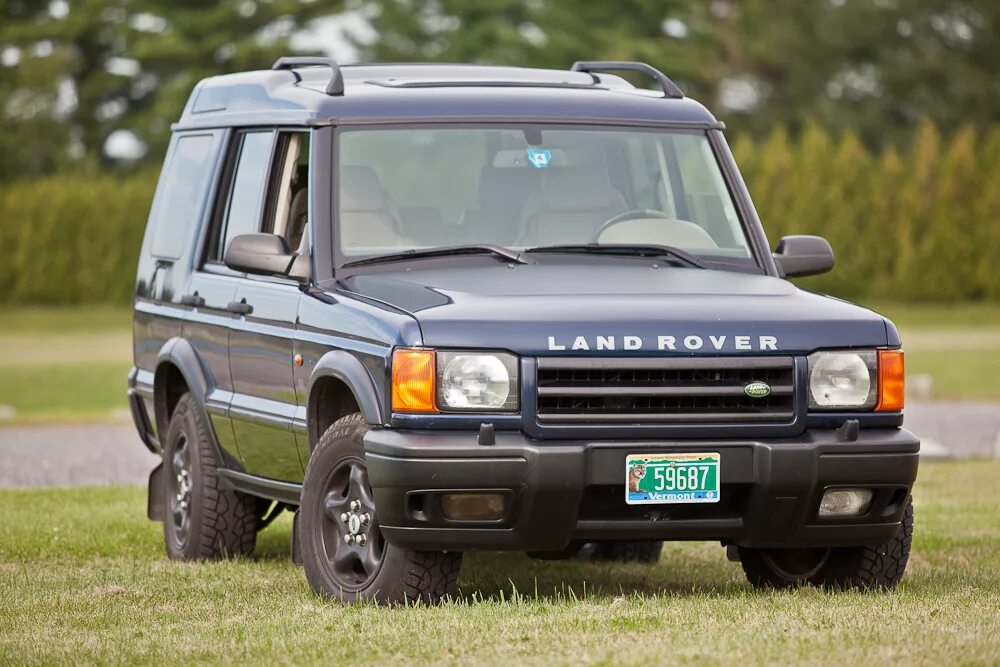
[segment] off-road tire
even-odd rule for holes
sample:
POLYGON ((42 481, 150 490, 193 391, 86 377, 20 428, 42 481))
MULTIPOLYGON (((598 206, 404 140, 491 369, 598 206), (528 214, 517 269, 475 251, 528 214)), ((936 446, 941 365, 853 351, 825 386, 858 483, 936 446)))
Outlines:
MULTIPOLYGON (((337 579, 331 560, 324 542, 322 521, 330 520, 323 510, 330 472, 347 460, 364 462, 363 438, 369 427, 360 413, 354 413, 338 420, 323 434, 311 455, 304 479, 299 518, 299 552, 309 584, 314 591, 326 597, 347 602, 374 601, 383 605, 420 602, 432 604, 454 593, 463 555, 459 552, 420 551, 400 548, 382 540, 382 561, 372 579, 357 590, 346 589, 337 579)), ((378 530, 378 515, 376 510, 370 530, 378 530)))
POLYGON ((167 554, 173 560, 213 560, 231 557, 249 556, 253 553, 256 541, 259 502, 257 498, 226 488, 218 476, 218 460, 208 427, 192 396, 185 393, 178 401, 170 419, 164 440, 163 464, 164 468, 164 536, 167 554), (177 475, 173 463, 174 449, 184 440, 190 449, 190 478, 189 528, 185 539, 178 538, 171 512, 172 488, 171 480, 177 475))
POLYGON ((587 544, 579 551, 578 558, 595 561, 654 564, 659 562, 663 546, 663 541, 640 541, 636 542, 612 542, 587 544))
MULTIPOLYGON (((750 583, 757 588, 768 588, 779 589, 800 586, 808 583, 829 588, 872 590, 888 590, 894 588, 903 577, 909 557, 913 532, 913 501, 909 498, 898 534, 886 544, 875 546, 843 547, 826 550, 825 560, 819 561, 813 572, 803 572, 801 576, 788 576, 776 563, 776 556, 781 556, 772 550, 738 548, 743 569, 750 583)), ((813 550, 819 555, 820 550, 813 550)))

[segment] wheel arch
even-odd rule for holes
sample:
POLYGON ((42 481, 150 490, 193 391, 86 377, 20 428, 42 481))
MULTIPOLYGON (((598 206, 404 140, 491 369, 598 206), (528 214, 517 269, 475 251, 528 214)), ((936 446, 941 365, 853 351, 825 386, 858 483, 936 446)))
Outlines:
POLYGON ((187 340, 177 337, 167 341, 158 353, 156 369, 154 373, 154 409, 158 433, 165 433, 172 411, 181 395, 187 392, 191 394, 206 423, 211 423, 205 409, 205 399, 209 383, 195 350, 187 340))
POLYGON ((368 370, 355 356, 344 350, 334 350, 323 355, 312 371, 309 381, 307 411, 307 420, 310 448, 314 447, 322 434, 334 421, 352 412, 360 412, 368 424, 379 425, 383 423, 382 412, 373 380, 368 370))

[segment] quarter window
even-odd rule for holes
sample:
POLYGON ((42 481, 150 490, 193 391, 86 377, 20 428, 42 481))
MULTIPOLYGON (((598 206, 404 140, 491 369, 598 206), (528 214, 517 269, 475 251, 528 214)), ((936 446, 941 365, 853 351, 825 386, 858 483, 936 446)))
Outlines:
POLYGON ((152 255, 164 259, 178 259, 184 248, 201 209, 201 205, 209 182, 209 174, 215 154, 216 134, 200 134, 180 136, 176 141, 171 159, 151 214, 150 227, 155 230, 152 243, 152 255))

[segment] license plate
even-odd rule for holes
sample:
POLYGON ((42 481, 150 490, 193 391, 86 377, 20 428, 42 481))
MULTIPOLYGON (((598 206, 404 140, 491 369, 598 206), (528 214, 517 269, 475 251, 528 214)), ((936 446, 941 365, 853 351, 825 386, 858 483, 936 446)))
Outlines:
POLYGON ((718 452, 706 453, 634 454, 626 456, 626 503, 631 504, 655 504, 710 503, 718 502, 720 497, 720 456, 718 452))

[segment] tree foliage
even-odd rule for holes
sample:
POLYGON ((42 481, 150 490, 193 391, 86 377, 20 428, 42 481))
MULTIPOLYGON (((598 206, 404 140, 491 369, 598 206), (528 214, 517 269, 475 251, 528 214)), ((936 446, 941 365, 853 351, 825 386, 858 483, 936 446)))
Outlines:
MULTIPOLYGON (((1000 300, 996 270, 1000 260, 1000 125, 984 133, 968 125, 944 137, 932 124, 924 123, 915 130, 906 150, 870 151, 852 132, 836 137, 814 123, 793 140, 781 127, 758 140, 745 133, 732 145, 773 246, 783 234, 821 234, 831 241, 838 261, 832 273, 802 281, 803 285, 853 300, 907 301, 1000 300)), ((137 255, 157 172, 151 169, 129 177, 67 175, 0 185, 0 244, 5 258, 0 264, 0 301, 12 303, 66 303, 127 302, 132 292, 137 255)))
POLYGON ((760 136, 780 124, 796 132, 812 121, 838 134, 849 129, 870 146, 904 142, 920 119, 930 119, 947 133, 968 122, 981 128, 1000 121, 1000 89, 995 78, 1000 57, 1000 4, 995 0, 622 0, 611 2, 562 2, 554 0, 382 0, 369 6, 378 40, 362 47, 371 60, 430 60, 566 67, 575 60, 618 59, 646 61, 668 73, 692 96, 706 103, 734 128, 760 136))
POLYGON ((308 19, 337 9, 337 2, 318 3, 305 0, 221 0, 209 3, 189 0, 0 0, 0 141, 0 180, 49 172, 61 167, 97 169, 110 163, 103 149, 108 138, 115 130, 128 130, 144 142, 153 163, 161 159, 169 134, 169 124, 177 118, 194 84, 201 78, 222 72, 267 67, 277 56, 288 53, 288 37, 308 19))

